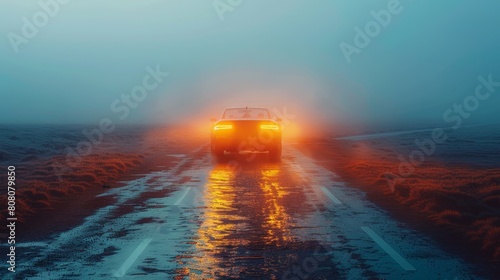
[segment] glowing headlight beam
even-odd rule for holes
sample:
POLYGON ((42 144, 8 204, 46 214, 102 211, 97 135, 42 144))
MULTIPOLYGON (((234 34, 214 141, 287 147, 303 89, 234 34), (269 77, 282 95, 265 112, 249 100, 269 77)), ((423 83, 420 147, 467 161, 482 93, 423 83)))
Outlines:
POLYGON ((278 125, 270 124, 264 124, 260 125, 261 130, 262 129, 271 130, 279 130, 279 126, 278 125))
POLYGON ((233 125, 229 124, 222 124, 214 126, 214 130, 228 130, 233 128, 233 125))

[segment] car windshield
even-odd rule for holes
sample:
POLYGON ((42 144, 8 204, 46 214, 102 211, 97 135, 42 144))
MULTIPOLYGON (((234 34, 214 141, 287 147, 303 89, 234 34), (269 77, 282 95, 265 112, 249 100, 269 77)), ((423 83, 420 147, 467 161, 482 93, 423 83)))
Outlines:
POLYGON ((229 109, 226 109, 223 114, 222 119, 269 119, 271 118, 268 110, 264 108, 233 108, 229 109))

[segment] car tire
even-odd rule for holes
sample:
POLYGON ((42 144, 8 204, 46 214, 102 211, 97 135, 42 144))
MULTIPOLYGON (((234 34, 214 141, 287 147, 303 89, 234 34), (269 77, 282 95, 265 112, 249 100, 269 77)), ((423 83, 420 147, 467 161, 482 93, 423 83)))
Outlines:
POLYGON ((279 162, 281 161, 282 151, 282 145, 280 144, 276 145, 276 146, 269 150, 269 157, 272 162, 279 162))
POLYGON ((222 149, 218 149, 216 145, 213 143, 212 142, 211 147, 212 156, 218 161, 222 160, 224 157, 224 150, 222 149))

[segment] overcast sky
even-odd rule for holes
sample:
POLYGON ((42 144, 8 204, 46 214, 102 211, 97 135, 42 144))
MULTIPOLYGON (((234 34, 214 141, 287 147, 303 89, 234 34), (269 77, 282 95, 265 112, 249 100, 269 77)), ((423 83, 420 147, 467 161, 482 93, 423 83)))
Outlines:
MULTIPOLYGON (((372 124, 429 122, 435 123, 443 122, 443 113, 473 93, 479 82, 477 77, 492 74, 493 80, 500 80, 500 2, 494 0, 472 1, 419 1, 401 0, 399 6, 388 0, 373 1, 297 0, 268 1, 258 0, 228 1, 198 0, 168 1, 164 0, 118 1, 103 0, 69 1, 53 12, 44 25, 44 10, 37 1, 21 0, 0 0, 0 112, 0 123, 94 123, 107 116, 121 122, 159 122, 173 120, 179 116, 220 114, 220 109, 226 106, 267 106, 282 111, 285 107, 296 112, 344 122, 358 122, 372 124), (124 102, 121 95, 129 95, 146 80, 149 87, 146 97, 132 108, 124 102), (356 26, 364 31, 367 24, 375 34, 367 45, 355 47, 356 26), (373 11, 388 10, 388 5, 392 7, 391 20, 385 19, 385 26, 374 24, 373 11), (358 49, 346 57, 340 46, 343 42, 358 49), (156 68, 170 75, 146 78, 156 68), (34 32, 26 25, 34 24, 38 30, 34 32)), ((490 122, 500 118, 500 88, 473 110, 470 122, 490 122)))

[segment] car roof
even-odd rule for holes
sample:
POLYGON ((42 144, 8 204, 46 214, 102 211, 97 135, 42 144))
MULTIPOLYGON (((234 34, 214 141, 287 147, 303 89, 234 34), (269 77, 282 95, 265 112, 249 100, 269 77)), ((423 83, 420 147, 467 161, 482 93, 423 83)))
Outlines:
MULTIPOLYGON (((226 110, 239 109, 253 109, 266 110, 268 114, 268 118, 266 118, 264 119, 272 120, 272 115, 269 109, 264 107, 227 107, 229 108, 225 108, 220 119, 224 119, 221 117, 224 116, 226 110)), ((257 118, 249 118, 245 120, 261 120, 263 119, 257 118)), ((237 120, 240 120, 238 117, 237 120)))

